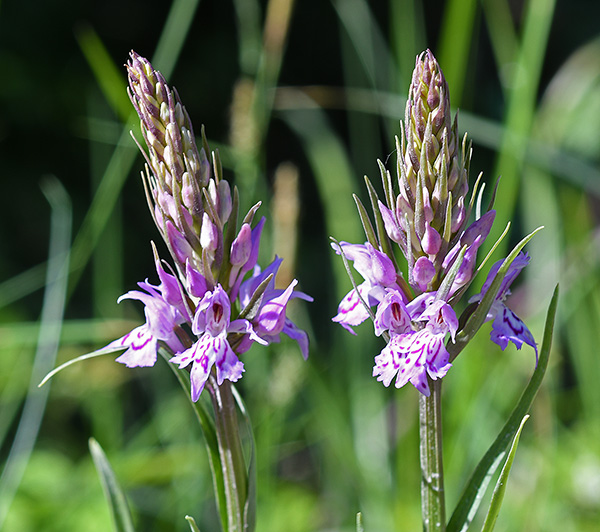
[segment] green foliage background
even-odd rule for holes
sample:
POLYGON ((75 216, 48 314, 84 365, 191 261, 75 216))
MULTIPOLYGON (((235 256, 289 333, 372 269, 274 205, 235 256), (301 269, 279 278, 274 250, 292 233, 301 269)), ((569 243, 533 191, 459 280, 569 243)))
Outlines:
MULTIPOLYGON (((546 306, 557 281, 562 288, 550 368, 523 434, 496 530, 593 531, 600 521, 600 318, 598 208, 600 189, 600 6, 585 0, 474 1, 259 0, 177 0, 154 6, 142 1, 83 3, 4 0, 0 5, 0 215, 0 459, 4 465, 0 486, 0 526, 9 531, 105 531, 112 524, 87 446, 90 436, 102 445, 129 498, 137 531, 188 530, 184 515, 193 515, 203 531, 218 530, 207 459, 192 413, 168 367, 160 360, 154 369, 127 370, 107 356, 68 368, 39 393, 35 387, 44 368, 97 348, 131 329, 144 318, 137 305, 115 299, 154 271, 149 241, 159 238, 148 213, 139 174, 143 164, 128 130, 139 136, 126 94, 125 62, 131 48, 148 57, 177 89, 197 129, 204 123, 212 148, 219 147, 228 177, 238 185, 244 207, 262 198, 261 212, 268 216, 262 263, 283 254, 289 269, 282 276, 297 277, 316 302, 294 307, 295 319, 311 333, 311 359, 304 364, 295 345, 288 342, 244 354, 246 373, 239 385, 253 419, 258 451, 258 526, 259 532, 354 530, 355 512, 363 511, 366 531, 420 530, 417 400, 415 389, 386 389, 370 377, 374 355, 383 347, 365 323, 354 338, 330 322, 340 298, 351 287, 339 260, 329 249, 328 236, 359 243, 363 238, 351 193, 366 199, 362 174, 377 182, 377 158, 394 167, 394 144, 416 54, 431 47, 448 79, 453 107, 460 107, 459 128, 474 140, 471 185, 480 170, 489 185, 501 174, 496 230, 512 219, 511 242, 542 224, 546 227, 527 247, 533 259, 510 302, 540 342, 546 306), (60 280, 48 285, 46 275, 73 243, 63 319, 60 280)), ((485 327, 444 379, 445 465, 449 509, 455 504, 469 475, 499 430, 535 366, 531 349, 501 351, 490 343, 485 327)))

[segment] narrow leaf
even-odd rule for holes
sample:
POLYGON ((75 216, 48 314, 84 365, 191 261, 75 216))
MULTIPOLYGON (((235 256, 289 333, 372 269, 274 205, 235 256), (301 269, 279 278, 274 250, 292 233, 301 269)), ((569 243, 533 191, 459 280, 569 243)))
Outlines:
POLYGON ((463 493, 447 527, 447 532, 462 532, 466 531, 476 512, 485 491, 490 478, 497 468, 515 436, 523 418, 527 413, 535 397, 543 379, 548 363, 552 339, 559 292, 557 284, 550 304, 547 315, 543 341, 537 366, 525 390, 507 422, 476 468, 463 493))
POLYGON ((509 474, 513 463, 521 432, 525 423, 529 419, 529 415, 523 416, 523 418, 512 443, 507 460, 503 468, 495 488, 490 505, 487 516, 482 529, 482 532, 492 532, 496 522, 504 496, 509 474))
POLYGON ((129 508, 124 494, 103 450, 95 439, 90 438, 89 443, 90 452, 100 479, 107 502, 108 502, 115 532, 134 532, 133 524, 129 508))

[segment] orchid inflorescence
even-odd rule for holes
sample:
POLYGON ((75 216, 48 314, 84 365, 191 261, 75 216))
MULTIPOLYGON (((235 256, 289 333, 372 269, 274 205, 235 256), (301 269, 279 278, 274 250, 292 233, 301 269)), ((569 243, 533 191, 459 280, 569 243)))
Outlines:
POLYGON ((214 367, 217 384, 221 385, 225 379, 235 382, 241 378, 245 366, 238 357, 256 343, 266 345, 280 340, 280 335, 285 334, 297 341, 304 357, 308 357, 308 336, 286 316, 287 304, 293 297, 311 301, 311 297, 296 289, 296 279, 284 290, 275 288, 275 278, 282 259, 277 258, 263 270, 257 263, 261 236, 265 221, 264 216, 252 227, 260 202, 252 207, 238 226, 238 194, 222 176, 221 163, 217 152, 212 152, 212 166, 208 159, 210 152, 206 138, 202 130, 202 148, 198 150, 190 119, 175 90, 168 87, 161 73, 154 70, 149 61, 132 51, 128 65, 130 98, 140 118, 142 131, 148 150, 147 154, 140 146, 147 164, 142 176, 151 213, 173 259, 173 266, 160 259, 155 245, 153 249, 159 284, 154 286, 147 281, 138 283, 142 291, 131 291, 118 298, 140 300, 145 306, 146 322, 103 348, 98 353, 126 350, 116 360, 130 367, 154 366, 160 346, 167 349, 171 356, 170 361, 182 368, 190 368, 192 401, 197 401, 214 367))
MULTIPOLYGON (((376 222, 374 229, 360 200, 356 199, 368 241, 364 244, 332 243, 334 250, 352 262, 364 280, 343 297, 334 320, 354 334, 353 327, 372 317, 376 336, 386 335, 387 344, 376 358, 372 374, 387 387, 394 380, 398 389, 410 381, 426 397, 431 393, 428 381, 444 377, 452 364, 445 343, 447 335, 453 343, 459 331, 459 320, 456 314, 457 303, 474 278, 478 250, 490 232, 496 214, 491 205, 485 213, 480 214, 481 195, 477 200, 476 220, 469 225, 468 221, 476 201, 478 180, 468 201, 468 175, 471 151, 465 136, 461 143, 457 133, 457 118, 451 120, 448 85, 433 54, 428 50, 417 57, 400 137, 396 138, 398 194, 394 192, 391 173, 379 162, 386 202, 379 200, 371 183, 366 178, 376 222), (404 276, 397 264, 392 242, 398 245, 407 265, 404 276)), ((483 321, 493 321, 491 339, 503 349, 512 341, 519 349, 525 342, 537 351, 535 340, 526 326, 504 303, 511 283, 529 261, 527 254, 521 252, 510 265, 483 321)), ((469 300, 473 305, 481 304, 503 262, 501 259, 492 267, 480 293, 469 300)))

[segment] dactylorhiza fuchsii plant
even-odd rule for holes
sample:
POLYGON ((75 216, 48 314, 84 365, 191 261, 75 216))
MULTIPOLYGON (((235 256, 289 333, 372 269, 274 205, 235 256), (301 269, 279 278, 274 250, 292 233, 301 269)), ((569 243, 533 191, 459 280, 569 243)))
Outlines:
POLYGON ((257 263, 264 217, 254 223, 260 202, 253 206, 242 220, 238 216, 238 193, 223 177, 218 152, 210 152, 203 130, 202 147, 198 149, 190 119, 177 94, 147 60, 132 51, 127 65, 130 98, 139 116, 147 151, 140 147, 147 164, 142 176, 150 212, 171 256, 171 262, 162 260, 153 244, 158 285, 151 284, 148 280, 138 283, 141 289, 128 292, 117 300, 132 299, 143 302, 146 321, 122 337, 83 358, 122 351, 116 360, 130 368, 153 366, 160 352, 173 366, 189 371, 189 392, 205 432, 215 487, 224 532, 253 530, 253 475, 243 455, 236 405, 240 400, 230 385, 242 377, 245 367, 240 357, 256 343, 263 345, 279 342, 282 333, 296 341, 304 358, 308 357, 308 336, 286 316, 287 306, 293 297, 311 301, 311 297, 295 289, 298 283, 295 279, 286 289, 275 288, 275 278, 282 260, 276 257, 264 270, 257 263), (205 388, 209 392, 213 407, 212 419, 199 398, 205 388))
POLYGON ((368 241, 361 245, 334 241, 333 250, 342 256, 347 267, 350 260, 363 280, 357 284, 348 270, 354 286, 341 302, 334 320, 355 335, 353 328, 371 317, 375 335, 385 337, 386 345, 374 359, 373 376, 387 387, 393 383, 398 389, 410 382, 420 394, 422 493, 422 513, 425 530, 446 530, 442 460, 441 419, 441 379, 447 375, 454 359, 485 321, 492 321, 491 339, 504 350, 510 341, 519 349, 526 343, 534 350, 537 364, 538 347, 526 324, 504 304, 511 284, 530 259, 522 249, 532 235, 523 240, 507 258, 493 265, 480 293, 470 298, 462 315, 457 314, 467 289, 483 265, 477 266, 477 254, 490 232, 494 220, 493 199, 485 213, 481 208, 481 194, 476 195, 481 175, 469 197, 468 177, 471 152, 466 136, 461 141, 457 132, 457 117, 452 122, 448 87, 439 65, 429 49, 417 57, 400 134, 396 140, 397 178, 379 161, 384 194, 382 202, 369 179, 365 178, 374 215, 375 227, 362 203, 354 196, 368 241))

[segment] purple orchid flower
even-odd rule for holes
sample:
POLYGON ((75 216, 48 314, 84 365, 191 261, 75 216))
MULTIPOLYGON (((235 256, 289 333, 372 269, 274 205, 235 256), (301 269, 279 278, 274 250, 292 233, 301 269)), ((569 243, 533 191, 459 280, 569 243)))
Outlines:
POLYGON ((453 341, 458 327, 458 320, 453 309, 445 301, 435 300, 435 293, 424 293, 407 306, 398 290, 390 290, 378 307, 375 320, 375 333, 380 336, 386 329, 390 335, 390 340, 387 345, 375 359, 373 375, 387 387, 396 378, 395 385, 397 389, 409 382, 426 397, 430 394, 427 375, 434 380, 444 377, 451 366, 449 356, 444 344, 445 337, 449 332, 453 341), (418 324, 419 329, 415 330, 413 324, 418 324))
POLYGON ((253 341, 266 344, 264 340, 257 336, 248 320, 242 319, 230 321, 231 305, 227 294, 219 284, 212 292, 207 292, 198 304, 192 325, 192 331, 201 338, 191 347, 171 358, 170 362, 178 364, 180 369, 192 364, 190 375, 192 400, 197 401, 205 385, 213 366, 216 366, 217 382, 220 386, 225 379, 235 382, 240 378, 244 370, 243 364, 232 349, 227 339, 228 333, 235 333, 248 334, 253 341))
MULTIPOLYGON (((510 293, 509 287, 521 271, 530 261, 528 254, 521 252, 511 264, 501 284, 499 291, 486 316, 486 321, 492 321, 491 340, 504 350, 507 346, 509 341, 513 342, 519 350, 524 342, 534 348, 536 355, 536 364, 538 355, 537 345, 532 334, 522 320, 507 307, 504 302, 510 293)), ((472 297, 469 302, 480 302, 488 291, 496 275, 504 260, 500 260, 493 265, 483 286, 480 293, 472 297)))
MULTIPOLYGON (((276 256, 272 263, 263 272, 257 264, 252 276, 242 283, 239 292, 240 303, 243 309, 247 306, 259 285, 272 274, 273 276, 263 294, 260 308, 256 316, 252 321, 256 334, 268 344, 279 342, 281 332, 297 342, 301 350, 304 359, 308 358, 309 341, 307 333, 296 326, 286 315, 288 302, 295 297, 311 302, 314 298, 302 292, 294 289, 298 282, 295 278, 285 290, 276 289, 274 280, 283 259, 276 256)), ((252 342, 250 337, 245 337, 237 348, 238 352, 243 353, 249 349, 252 342)))
POLYGON ((343 298, 338 307, 338 314, 331 320, 340 324, 352 334, 356 334, 352 327, 358 325, 363 322, 369 317, 369 313, 361 301, 361 297, 370 307, 378 304, 385 296, 387 287, 397 287, 397 275, 393 263, 386 254, 375 249, 370 243, 362 244, 351 244, 344 242, 331 245, 338 255, 343 251, 346 257, 354 263, 354 268, 364 277, 364 282, 357 286, 357 290, 353 289, 343 298))
POLYGON ((99 351, 111 352, 125 347, 126 351, 115 360, 129 367, 147 367, 155 365, 160 340, 173 352, 177 353, 185 348, 175 332, 176 327, 186 321, 184 305, 176 278, 165 271, 157 259, 156 265, 159 278, 161 282, 159 286, 155 286, 145 281, 137 284, 147 292, 135 291, 129 291, 118 299, 119 304, 123 299, 133 299, 141 301, 145 306, 146 323, 134 329, 122 337, 112 342, 99 351))

